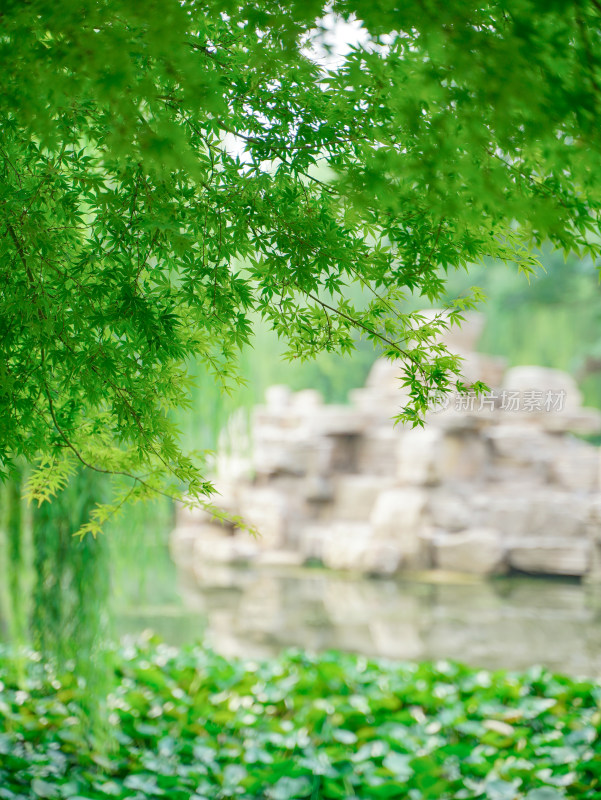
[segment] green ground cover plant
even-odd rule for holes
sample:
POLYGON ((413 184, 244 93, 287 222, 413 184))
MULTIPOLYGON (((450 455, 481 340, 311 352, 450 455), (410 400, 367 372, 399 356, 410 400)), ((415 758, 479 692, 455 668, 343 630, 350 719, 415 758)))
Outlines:
POLYGON ((555 800, 601 796, 600 687, 595 681, 575 679, 534 668, 522 674, 476 670, 452 662, 393 664, 334 652, 315 657, 292 651, 268 662, 229 661, 198 646, 177 650, 151 640, 123 646, 115 655, 116 683, 106 710, 114 738, 114 746, 101 748, 87 734, 80 708, 85 690, 70 672, 61 677, 32 657, 25 682, 19 683, 14 661, 4 653, 0 662, 0 799, 46 798, 140 800, 150 798, 176 800, 226 798, 281 800, 329 798, 480 798, 488 800, 555 800))

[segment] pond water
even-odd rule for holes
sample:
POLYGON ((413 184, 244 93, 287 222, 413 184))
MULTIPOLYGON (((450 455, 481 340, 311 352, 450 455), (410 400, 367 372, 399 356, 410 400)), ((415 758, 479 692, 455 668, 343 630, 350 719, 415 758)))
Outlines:
POLYGON ((232 568, 212 565, 199 575, 180 575, 180 602, 120 614, 119 625, 121 633, 135 633, 149 627, 173 645, 202 639, 226 656, 265 657, 289 647, 301 647, 316 652, 335 648, 390 659, 430 659, 449 658, 485 668, 525 669, 538 663, 552 669, 578 675, 601 676, 601 588, 570 581, 514 577, 485 581, 441 575, 421 576, 420 580, 373 579, 317 569, 269 568, 232 568))

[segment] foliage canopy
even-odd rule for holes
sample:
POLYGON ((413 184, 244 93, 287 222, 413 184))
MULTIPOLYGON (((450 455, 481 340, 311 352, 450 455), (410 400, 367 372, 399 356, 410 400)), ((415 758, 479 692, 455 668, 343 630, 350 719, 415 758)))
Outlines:
POLYGON ((136 478, 133 493, 184 488, 194 496, 210 489, 191 459, 180 450, 170 410, 188 402, 187 360, 199 357, 226 387, 235 381, 236 352, 251 338, 253 318, 260 314, 288 341, 290 358, 308 358, 322 350, 350 351, 356 330, 404 362, 412 401, 400 417, 415 424, 425 410, 430 392, 447 388, 460 372, 457 360, 435 341, 436 330, 457 321, 480 294, 458 299, 445 317, 427 321, 407 311, 407 297, 416 293, 435 303, 444 295, 445 272, 490 258, 512 262, 528 274, 537 264, 531 249, 545 241, 564 251, 597 256, 601 186, 599 106, 601 99, 601 5, 595 0, 515 0, 474 5, 464 0, 406 2, 353 0, 247 3, 230 0, 95 0, 59 2, 7 0, 0 6, 3 91, 0 101, 1 228, 0 245, 0 457, 6 466, 18 454, 52 469, 39 471, 30 489, 39 500, 53 493, 81 461, 97 469, 136 478), (364 38, 336 68, 310 48, 334 19, 354 16, 363 22, 364 38), (353 305, 346 292, 352 283, 361 284, 367 302, 353 305))

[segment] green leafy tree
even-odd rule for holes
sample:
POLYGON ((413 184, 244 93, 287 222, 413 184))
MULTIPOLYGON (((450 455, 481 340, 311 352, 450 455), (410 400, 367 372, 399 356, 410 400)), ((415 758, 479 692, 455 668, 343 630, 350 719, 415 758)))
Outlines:
POLYGON ((113 505, 98 509, 90 524, 92 532, 126 499, 160 491, 203 497, 210 489, 197 462, 181 450, 171 410, 189 403, 188 361, 199 358, 226 389, 236 380, 236 354, 251 337, 253 319, 261 315, 287 343, 289 358, 309 358, 321 351, 349 352, 357 332, 402 360, 412 399, 399 418, 419 423, 432 392, 447 389, 461 372, 457 359, 436 342, 436 334, 481 297, 477 291, 450 304, 446 315, 428 321, 406 309, 411 294, 435 303, 444 296, 446 272, 491 258, 513 263, 525 274, 537 267, 532 248, 548 240, 554 248, 595 258, 599 252, 600 166, 601 7, 596 0, 512 0, 505 2, 350 0, 249 3, 226 0, 91 0, 62 2, 7 0, 0 5, 2 85, 0 104, 0 288, 0 457, 6 466, 19 454, 41 466, 30 481, 30 493, 40 501, 58 491, 81 463, 124 479, 113 505), (364 38, 335 69, 310 49, 334 18, 350 19, 353 14, 363 23, 364 38), (360 284, 367 302, 353 304, 348 286, 360 284))

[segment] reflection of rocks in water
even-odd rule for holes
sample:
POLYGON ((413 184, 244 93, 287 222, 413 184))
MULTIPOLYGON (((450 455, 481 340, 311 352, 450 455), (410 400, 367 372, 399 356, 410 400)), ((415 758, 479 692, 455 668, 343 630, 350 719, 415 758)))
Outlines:
POLYGON ((601 662, 601 598, 577 583, 519 578, 500 578, 495 581, 445 584, 403 582, 349 577, 317 570, 291 570, 230 568, 228 585, 223 574, 207 575, 205 584, 197 585, 194 591, 203 601, 192 600, 190 586, 186 590, 187 601, 203 608, 208 642, 224 654, 264 658, 288 647, 300 647, 315 651, 338 649, 395 659, 434 659, 446 657, 489 668, 525 668, 535 663, 574 673, 596 674, 601 662))
POLYGON ((419 598, 411 594, 399 592, 398 584, 391 581, 355 581, 347 579, 325 580, 324 605, 336 630, 336 646, 342 649, 362 652, 365 647, 365 642, 369 642, 370 651, 384 657, 397 658, 419 658, 423 649, 419 628, 427 621, 427 608, 420 606, 419 598))
POLYGON ((562 668, 575 672, 592 670, 587 643, 587 630, 594 622, 594 616, 586 605, 584 589, 577 585, 528 581, 524 583, 508 583, 509 591, 500 593, 494 584, 473 587, 439 586, 434 607, 433 623, 428 632, 428 648, 430 652, 440 647, 448 657, 462 660, 467 658, 484 666, 525 666, 536 663, 543 663, 552 668, 562 668))

